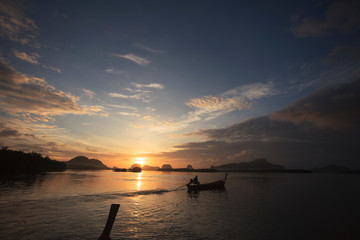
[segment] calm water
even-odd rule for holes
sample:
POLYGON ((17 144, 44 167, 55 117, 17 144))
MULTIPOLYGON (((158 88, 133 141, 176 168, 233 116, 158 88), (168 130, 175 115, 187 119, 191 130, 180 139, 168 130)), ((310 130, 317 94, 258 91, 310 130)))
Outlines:
MULTIPOLYGON (((40 176, 24 177, 0 183, 0 239, 97 239, 103 230, 111 203, 121 204, 111 235, 113 239, 269 239, 360 239, 360 175, 302 174, 236 173, 229 174, 225 191, 205 191, 194 194, 188 194, 185 188, 174 190, 188 181, 195 173, 156 172, 126 173, 107 171, 68 171, 60 173, 51 173, 40 176)), ((198 173, 200 182, 210 182, 223 177, 224 173, 198 173)))

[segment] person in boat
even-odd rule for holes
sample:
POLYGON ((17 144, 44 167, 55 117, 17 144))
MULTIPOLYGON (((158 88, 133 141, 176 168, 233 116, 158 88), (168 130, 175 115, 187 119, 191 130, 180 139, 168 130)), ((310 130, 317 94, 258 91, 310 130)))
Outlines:
POLYGON ((197 176, 193 179, 193 183, 197 185, 200 185, 200 182, 198 180, 198 176, 197 176))

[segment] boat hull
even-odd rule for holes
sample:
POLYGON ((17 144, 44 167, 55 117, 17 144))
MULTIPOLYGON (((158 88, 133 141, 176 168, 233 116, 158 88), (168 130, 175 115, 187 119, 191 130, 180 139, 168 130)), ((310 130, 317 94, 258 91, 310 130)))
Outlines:
POLYGON ((197 191, 208 190, 225 189, 225 181, 218 181, 216 182, 204 184, 198 184, 200 185, 194 184, 187 184, 188 191, 197 191))

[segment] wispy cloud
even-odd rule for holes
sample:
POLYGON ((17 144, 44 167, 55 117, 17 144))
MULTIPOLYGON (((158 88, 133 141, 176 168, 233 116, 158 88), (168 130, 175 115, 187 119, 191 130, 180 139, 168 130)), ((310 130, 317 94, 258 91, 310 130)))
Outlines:
POLYGON ((140 113, 139 115, 137 111, 138 109, 136 107, 127 105, 111 105, 111 104, 106 107, 109 107, 118 109, 122 109, 121 110, 120 112, 111 111, 119 115, 126 116, 133 116, 140 117, 140 113))
POLYGON ((132 83, 135 87, 140 88, 149 88, 160 89, 164 89, 165 87, 164 85, 157 83, 144 84, 132 83))
POLYGON ((159 54, 166 52, 163 50, 157 50, 155 49, 142 44, 134 44, 134 46, 147 51, 152 53, 159 54))
POLYGON ((33 64, 39 64, 38 58, 39 60, 40 56, 38 53, 32 53, 26 54, 28 53, 17 51, 19 50, 14 49, 14 55, 19 59, 27 62, 33 64))
POLYGON ((95 95, 94 91, 87 89, 83 88, 82 90, 84 94, 90 98, 90 99, 94 97, 95 95))
POLYGON ((130 53, 126 54, 117 54, 113 53, 109 55, 120 58, 122 58, 126 59, 135 63, 142 66, 146 66, 150 64, 150 61, 145 58, 138 56, 135 55, 130 53))
POLYGON ((56 67, 48 66, 43 64, 42 66, 43 68, 52 70, 59 73, 62 73, 60 68, 56 67))
POLYGON ((142 95, 143 94, 138 94, 128 95, 120 93, 111 92, 110 94, 109 92, 109 96, 117 98, 130 99, 141 99, 142 95))
POLYGON ((280 92, 275 88, 273 82, 270 81, 266 83, 258 83, 250 84, 231 89, 227 91, 216 96, 206 96, 199 98, 194 98, 189 100, 186 104, 190 107, 196 109, 196 111, 188 115, 196 120, 204 119, 209 120, 229 112, 236 110, 240 110, 250 108, 254 101, 263 97, 276 95, 280 92))
POLYGON ((127 94, 114 92, 110 92, 108 96, 119 98, 140 100, 147 103, 152 101, 155 97, 152 90, 145 90, 142 88, 148 88, 152 89, 161 90, 165 88, 162 84, 156 83, 145 84, 131 83, 138 89, 127 88, 123 89, 132 94, 127 94))
POLYGON ((37 33, 38 31, 38 27, 33 20, 27 17, 23 11, 10 1, 4 2, 6 1, 0 1, 0 36, 4 37, 12 41, 21 43, 22 45, 26 45, 38 48, 41 46, 36 40, 37 33))
POLYGON ((117 114, 124 116, 135 116, 139 117, 140 115, 140 114, 133 112, 117 112, 117 114))
POLYGON ((203 110, 206 112, 212 112, 224 110, 225 111, 232 111, 237 109, 240 110, 250 107, 251 103, 246 101, 242 98, 240 97, 236 97, 214 96, 203 96, 205 97, 191 99, 191 100, 186 103, 188 106, 196 109, 203 110))
MULTIPOLYGON (((41 57, 40 56, 38 53, 31 53, 21 52, 16 49, 13 50, 15 56, 19 59, 23 61, 25 61, 32 64, 36 64, 37 65, 41 63, 37 60, 41 57)), ((60 68, 58 68, 41 64, 42 67, 46 69, 49 69, 55 71, 59 73, 61 73, 61 72, 60 68)))
POLYGON ((276 95, 280 92, 275 88, 273 83, 269 81, 265 83, 256 83, 237 87, 215 96, 206 96, 199 98, 190 99, 186 104, 194 110, 188 112, 179 117, 175 120, 172 118, 165 119, 160 116, 145 116, 144 119, 149 122, 148 128, 152 131, 164 133, 167 132, 173 132, 178 131, 187 127, 192 123, 203 120, 208 121, 230 112, 237 110, 241 111, 241 110, 250 108, 254 104, 256 100, 264 97, 276 95))
POLYGON ((294 23, 294 27, 291 29, 296 37, 317 37, 331 34, 335 32, 338 33, 346 33, 354 31, 358 31, 360 28, 360 20, 359 9, 360 5, 359 1, 353 0, 349 0, 345 1, 340 1, 332 3, 321 18, 309 17, 302 17, 298 15, 294 15, 292 19, 294 23))
POLYGON ((109 105, 107 106, 117 108, 124 109, 137 110, 137 108, 133 106, 125 105, 109 105))
POLYGON ((117 70, 112 68, 108 68, 104 70, 106 73, 115 74, 123 74, 127 72, 123 70, 117 70))

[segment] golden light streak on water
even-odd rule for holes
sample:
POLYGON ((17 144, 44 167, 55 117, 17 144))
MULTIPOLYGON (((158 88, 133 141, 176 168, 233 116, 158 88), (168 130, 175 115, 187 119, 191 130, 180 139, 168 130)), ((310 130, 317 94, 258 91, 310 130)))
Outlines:
POLYGON ((139 174, 138 172, 137 181, 138 179, 137 186, 137 191, 140 191, 142 176, 141 178, 142 172, 140 172, 139 174))

